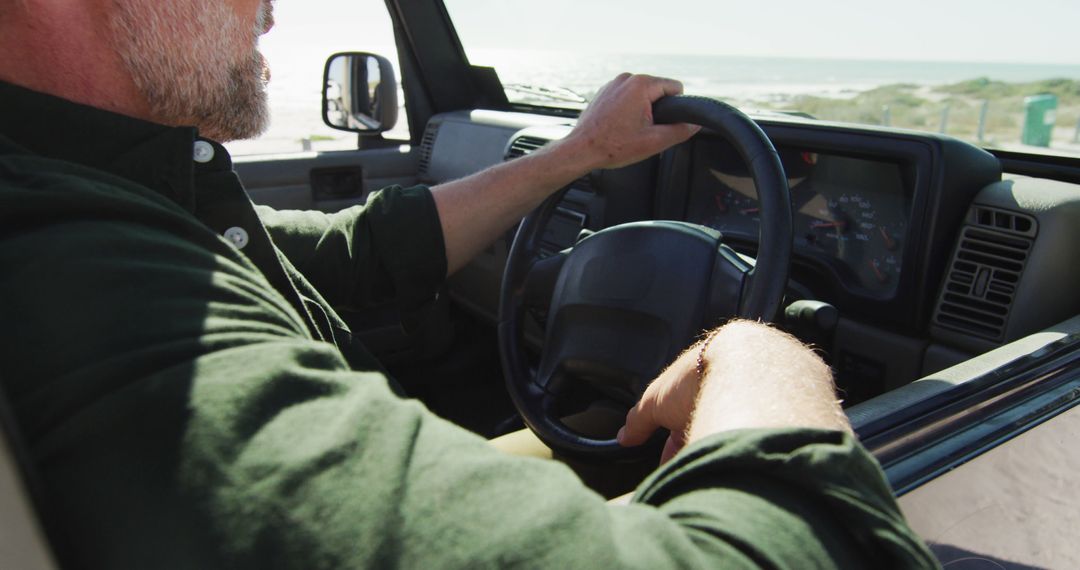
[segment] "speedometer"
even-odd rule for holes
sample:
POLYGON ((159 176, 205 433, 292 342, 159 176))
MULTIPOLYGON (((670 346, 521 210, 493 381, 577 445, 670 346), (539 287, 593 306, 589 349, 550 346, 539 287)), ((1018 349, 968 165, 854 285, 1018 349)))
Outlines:
MULTIPOLYGON (((901 217, 879 207, 871 197, 871 193, 842 191, 833 195, 817 194, 805 200, 797 213, 797 223, 800 227, 799 239, 812 249, 841 262, 863 287, 874 290, 888 289, 894 284, 900 268, 900 245, 907 228, 901 217)), ((821 191, 828 192, 831 188, 825 187, 821 191)))

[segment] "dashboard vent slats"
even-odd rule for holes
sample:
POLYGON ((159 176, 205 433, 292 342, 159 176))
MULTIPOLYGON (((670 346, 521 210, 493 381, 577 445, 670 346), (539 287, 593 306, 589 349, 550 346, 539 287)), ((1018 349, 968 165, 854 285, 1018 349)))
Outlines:
POLYGON ((426 128, 421 142, 418 160, 419 172, 422 178, 427 175, 435 142, 438 134, 439 127, 441 123, 431 122, 426 128))
POLYGON ((522 136, 512 141, 506 153, 505 160, 509 160, 523 156, 531 153, 545 145, 548 141, 539 137, 522 136))
POLYGON ((1019 213, 985 206, 976 205, 969 214, 969 224, 999 232, 1004 232, 1034 238, 1036 234, 1036 222, 1032 217, 1019 213))
POLYGON ((943 327, 995 341, 1002 341, 1013 300, 1032 246, 1036 228, 1034 220, 1022 214, 978 206, 973 208, 968 225, 963 228, 934 317, 935 323, 943 327))

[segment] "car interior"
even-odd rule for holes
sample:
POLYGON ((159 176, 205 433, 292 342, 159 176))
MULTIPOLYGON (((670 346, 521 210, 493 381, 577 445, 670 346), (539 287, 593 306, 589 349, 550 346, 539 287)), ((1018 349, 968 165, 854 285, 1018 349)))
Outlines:
MULTIPOLYGON (((779 324, 827 354, 847 406, 857 405, 1066 321, 1080 312, 1078 256, 1080 191, 1071 171, 995 155, 960 140, 929 133, 821 122, 798 117, 771 115, 753 117, 778 150, 791 191, 794 248, 779 324)), ((362 160, 347 153, 277 162, 238 162, 237 168, 255 201, 277 207, 333 209, 364 200, 364 194, 389 184, 440 184, 532 152, 570 132, 574 118, 510 111, 475 109, 432 115, 416 147, 362 151, 362 160)), ((754 183, 739 155, 723 137, 706 129, 688 142, 644 162, 621 169, 592 172, 570 186, 558 202, 538 246, 541 261, 603 229, 632 222, 672 219, 719 229, 725 243, 750 261, 756 256, 760 207, 754 183)), ((406 327, 388 307, 353 317, 366 340, 407 384, 419 368, 421 376, 497 380, 480 389, 498 392, 501 374, 493 341, 503 274, 515 234, 511 231, 447 281, 446 292, 421 322, 406 327)), ((498 435, 498 428, 514 411, 508 407, 498 414, 473 409, 455 420, 487 436, 498 435)), ((543 345, 544 309, 531 313, 526 339, 535 352, 543 345)))
MULTIPOLYGON (((818 349, 833 369, 844 406, 861 441, 877 456, 907 515, 928 540, 942 538, 941 529, 972 528, 961 550, 934 550, 943 562, 1006 547, 1033 533, 1050 538, 1063 510, 1047 504, 1038 530, 1020 532, 986 513, 985 498, 969 495, 979 460, 1025 446, 1024 437, 1055 438, 1051 422, 1075 404, 1080 326, 1080 161, 1070 157, 981 147, 940 133, 818 120, 807 114, 759 111, 749 115, 775 148, 790 192, 790 269, 773 322, 818 349), (969 497, 965 504, 940 500, 947 494, 969 497)), ((568 455, 606 463, 625 459, 603 443, 618 425, 582 435, 547 420, 614 409, 618 418, 651 377, 642 372, 669 363, 675 352, 655 349, 669 339, 640 303, 629 317, 582 301, 591 273, 608 276, 598 280, 608 297, 641 294, 634 286, 648 280, 672 299, 685 294, 679 281, 652 277, 660 266, 636 267, 634 235, 621 229, 674 222, 694 225, 719 237, 718 255, 747 273, 769 259, 761 228, 769 225, 768 193, 736 136, 720 125, 707 127, 687 142, 633 166, 590 172, 567 187, 447 280, 444 294, 422 315, 405 318, 386 306, 351 316, 353 325, 407 389, 437 413, 490 439, 530 427, 548 444, 568 455), (530 410, 530 383, 558 387, 559 397, 541 414, 530 410), (600 271, 574 261, 580 251, 599 249, 598 235, 619 232, 621 236, 603 241, 612 258, 592 260, 600 271), (619 365, 626 360, 648 361, 629 371, 619 365)), ((495 69, 471 66, 448 18, 435 22, 399 1, 393 4, 396 26, 424 32, 424 42, 399 37, 398 49, 411 133, 410 146, 383 148, 362 137, 362 151, 305 158, 290 162, 241 161, 237 166, 254 199, 279 207, 335 208, 390 183, 437 185, 528 154, 569 134, 578 110, 508 102, 495 69), (409 85, 427 87, 419 96, 409 85)), ((691 246, 674 240, 649 252, 656 257, 682 257, 691 246)), ((732 306, 727 311, 703 312, 696 333, 721 322, 710 318, 747 314, 732 306)), ((1028 544, 1013 560, 1043 560, 1054 548, 1035 549, 1028 544)), ((1067 468, 1056 468, 1053 480, 1062 481, 1067 468)))
MULTIPOLYGON (((985 149, 943 134, 823 121, 796 114, 766 112, 749 115, 775 148, 789 191, 790 266, 773 322, 819 350, 833 370, 845 407, 860 437, 882 462, 898 495, 916 488, 1012 431, 1036 425, 1055 413, 1048 403, 1006 426, 985 424, 1008 410, 1007 399, 1023 392, 1027 407, 1035 406, 1034 381, 1076 366, 1080 322, 1080 159, 985 149)), ((443 292, 417 315, 389 305, 342 312, 356 333, 408 392, 436 413, 489 439, 527 428, 506 379, 507 351, 513 349, 528 375, 555 375, 565 387, 550 413, 567 417, 602 405, 627 410, 644 387, 641 370, 662 368, 674 354, 665 347, 634 371, 621 370, 608 359, 548 359, 559 334, 599 347, 607 334, 619 335, 619 344, 595 349, 624 358, 647 351, 648 340, 662 334, 654 321, 579 309, 569 300, 553 311, 552 291, 563 291, 569 253, 618 226, 673 221, 704 228, 749 275, 763 260, 761 187, 731 133, 708 127, 683 144, 629 167, 590 172, 559 193, 531 228, 513 228, 447 281, 443 292), (522 309, 513 331, 502 330, 508 297, 516 294, 522 309), (508 264, 525 264, 534 274, 507 288, 508 264)), ((575 125, 576 111, 507 103, 494 70, 471 66, 446 18, 432 18, 427 2, 389 2, 398 31, 399 66, 411 128, 408 145, 362 134, 356 150, 273 157, 237 157, 236 169, 254 202, 278 208, 334 211, 365 202, 370 194, 390 185, 438 185, 526 155, 566 136, 575 125)), ((0 550, 18 568, 51 568, 46 540, 36 526, 18 441, 10 434, 0 455, 0 510, 26 522, 3 525, 0 550)), ((630 255, 606 268, 605 291, 629 289, 654 277, 635 270, 630 255)), ((718 321, 703 313, 699 321, 687 324, 691 340, 718 321)), ((688 247, 672 241, 665 255, 678 258, 688 247)), ((635 240, 629 235, 609 240, 611 249, 635 240)), ((658 295, 680 296, 680 291, 659 289, 658 295)), ((739 316, 738 307, 716 315, 739 316)))

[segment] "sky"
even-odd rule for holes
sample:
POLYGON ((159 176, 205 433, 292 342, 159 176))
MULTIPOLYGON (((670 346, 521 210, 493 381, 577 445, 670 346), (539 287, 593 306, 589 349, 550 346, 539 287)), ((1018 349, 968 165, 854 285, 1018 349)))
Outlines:
POLYGON ((533 0, 445 0, 462 37, 493 47, 513 42, 532 47, 557 46, 600 51, 709 54, 823 58, 940 61, 979 61, 1078 64, 1080 55, 1080 0, 1029 0, 1009 2, 998 0, 775 0, 731 2, 720 0, 533 0))
MULTIPOLYGON (((445 0, 473 63, 499 67, 502 78, 512 79, 514 65, 527 63, 528 54, 483 53, 511 48, 579 53, 667 54, 676 53, 777 57, 924 61, 1011 62, 1080 65, 1080 0, 1031 0, 1005 5, 995 0, 901 0, 889 2, 842 0, 820 0, 815 4, 785 0, 731 2, 708 0, 445 0)), ((276 26, 260 43, 273 71, 269 95, 274 116, 271 131, 257 143, 277 144, 273 149, 298 147, 300 139, 315 136, 336 139, 318 144, 355 146, 355 137, 325 128, 318 113, 324 64, 330 53, 353 50, 377 52, 397 62, 392 27, 384 0, 275 0, 276 26)), ((553 79, 530 77, 517 82, 565 85, 581 66, 571 58, 566 69, 544 69, 553 79)), ((691 82, 696 78, 676 70, 649 70, 683 79, 692 93, 715 93, 691 82)), ((783 70, 787 81, 795 81, 800 63, 795 59, 783 70)), ((857 66, 859 70, 887 69, 894 66, 857 66)), ((1073 76, 1073 70, 1054 70, 1049 74, 1073 76)), ((972 66, 971 77, 990 73, 972 66)), ((729 79, 722 76, 702 76, 713 82, 729 79)), ((262 145, 251 152, 269 152, 262 145)), ((597 80, 599 84, 621 68, 597 80)), ((815 76, 812 63, 805 70, 815 76)), ((408 129, 404 119, 398 128, 408 129)))
MULTIPOLYGON (((466 48, 500 49, 514 44, 533 51, 546 49, 622 53, 667 53, 875 59, 946 60, 953 62, 979 62, 1080 64, 1080 0, 1031 0, 1008 2, 997 0, 821 0, 815 3, 804 0, 729 1, 705 0, 445 0, 466 48)), ((390 43, 389 27, 365 25, 386 19, 383 0, 277 0, 279 22, 296 22, 306 29, 312 41, 328 41, 326 25, 351 22, 375 43, 390 43)))
MULTIPOLYGON (((998 0, 818 0, 776 0, 731 2, 713 0, 445 0, 466 49, 507 47, 621 53, 676 53, 819 58, 1080 64, 1080 0, 1026 0, 1017 3, 998 0)), ((313 43, 331 43, 344 35, 367 45, 393 44, 383 0, 276 0, 277 19, 313 43)))

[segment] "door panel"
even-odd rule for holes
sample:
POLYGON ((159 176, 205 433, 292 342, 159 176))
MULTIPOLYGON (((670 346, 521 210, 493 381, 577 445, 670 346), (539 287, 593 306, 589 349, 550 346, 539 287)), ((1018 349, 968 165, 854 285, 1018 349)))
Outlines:
MULTIPOLYGON (((417 154, 407 145, 364 150, 247 157, 237 158, 235 168, 254 202, 280 209, 320 210, 330 212, 365 203, 371 193, 391 185, 411 186, 417 183, 417 154)), ((394 307, 376 307, 358 312, 338 310, 355 334, 371 350, 384 359, 393 354, 410 354, 421 350, 421 340, 404 327, 401 316, 394 307)), ((430 323, 429 328, 446 327, 445 323, 430 323)))
POLYGON ((314 209, 333 211, 365 202, 369 194, 384 187, 397 184, 408 186, 417 182, 417 153, 407 145, 379 149, 284 155, 242 157, 235 159, 235 168, 254 202, 280 209, 314 209))

